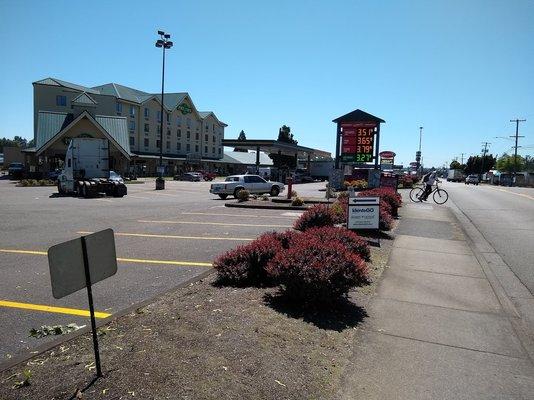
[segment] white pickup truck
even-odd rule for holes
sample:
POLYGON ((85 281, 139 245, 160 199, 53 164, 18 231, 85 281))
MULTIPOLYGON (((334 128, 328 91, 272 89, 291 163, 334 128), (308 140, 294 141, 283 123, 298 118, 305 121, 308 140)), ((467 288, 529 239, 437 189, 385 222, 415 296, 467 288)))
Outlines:
POLYGON ((221 199, 226 199, 230 195, 237 196, 238 191, 245 189, 254 194, 263 194, 268 193, 272 196, 278 196, 278 194, 284 190, 284 183, 267 181, 258 175, 246 175, 237 175, 229 176, 226 178, 224 183, 217 183, 211 184, 210 193, 218 195, 221 199))

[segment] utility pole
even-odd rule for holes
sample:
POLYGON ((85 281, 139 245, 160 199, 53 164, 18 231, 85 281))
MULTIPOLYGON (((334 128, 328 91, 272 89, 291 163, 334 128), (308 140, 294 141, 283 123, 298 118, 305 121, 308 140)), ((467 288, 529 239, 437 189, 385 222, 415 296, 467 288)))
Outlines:
POLYGON ((482 144, 484 147, 482 151, 482 159, 480 175, 480 180, 482 180, 483 170, 484 170, 485 158, 486 155, 488 150, 487 149, 488 145, 492 144, 489 142, 482 142, 482 144))
POLYGON ((465 164, 464 163, 463 160, 464 162, 464 154, 466 153, 461 153, 461 165, 465 164))
POLYGON ((514 163, 513 174, 512 179, 510 183, 510 186, 514 186, 512 185, 515 184, 516 179, 517 167, 517 158, 518 142, 518 138, 521 137, 525 137, 523 136, 519 136, 519 124, 520 122, 524 122, 527 120, 514 119, 516 120, 510 120, 510 122, 515 122, 516 124, 516 131, 515 136, 510 136, 511 138, 515 137, 514 156, 514 163))

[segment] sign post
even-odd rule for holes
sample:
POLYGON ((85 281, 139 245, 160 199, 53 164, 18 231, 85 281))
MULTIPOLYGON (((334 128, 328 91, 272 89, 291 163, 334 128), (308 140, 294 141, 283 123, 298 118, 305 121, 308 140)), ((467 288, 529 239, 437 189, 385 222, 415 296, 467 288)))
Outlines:
POLYGON ((52 290, 54 298, 59 299, 84 288, 84 286, 87 290, 90 316, 97 377, 102 377, 101 366, 92 293, 92 285, 117 273, 116 253, 113 229, 107 229, 102 231, 62 243, 49 248, 48 253, 52 290))

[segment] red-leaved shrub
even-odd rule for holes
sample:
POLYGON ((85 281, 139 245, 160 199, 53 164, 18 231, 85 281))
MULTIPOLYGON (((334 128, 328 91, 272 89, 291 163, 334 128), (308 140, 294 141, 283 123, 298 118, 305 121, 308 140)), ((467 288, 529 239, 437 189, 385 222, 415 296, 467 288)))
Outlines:
POLYGON ((287 296, 309 303, 322 304, 329 303, 343 295, 347 294, 350 288, 367 283, 368 274, 366 265, 360 256, 348 251, 344 245, 338 242, 326 243, 319 238, 315 238, 305 234, 296 237, 291 247, 278 253, 269 263, 267 267, 267 272, 280 281, 287 296))
POLYGON ((300 234, 293 230, 287 230, 282 232, 274 231, 265 233, 259 236, 257 240, 262 240, 265 238, 270 238, 279 242, 283 249, 288 249, 291 245, 296 236, 300 234))
POLYGON ((370 249, 368 243, 357 234, 345 228, 337 227, 321 227, 319 228, 311 228, 302 233, 302 235, 306 235, 312 238, 317 238, 325 244, 336 242, 341 243, 349 252, 357 254, 366 261, 370 261, 370 249))
POLYGON ((269 280, 265 269, 269 261, 273 258, 283 249, 281 241, 277 240, 271 236, 265 235, 248 244, 240 246, 220 256, 215 260, 213 265, 217 272, 219 281, 238 285, 267 283, 269 280))
POLYGON ((393 188, 388 188, 384 187, 382 188, 378 188, 366 190, 359 193, 358 192, 358 196, 367 197, 378 197, 388 203, 391 208, 391 215, 395 217, 398 216, 398 210, 402 205, 402 199, 401 195, 396 192, 393 188))
POLYGON ((335 222, 335 217, 333 211, 327 206, 322 204, 318 204, 311 207, 307 210, 295 221, 294 225, 294 229, 301 231, 314 227, 329 226, 333 226, 335 222))
POLYGON ((392 229, 393 225, 393 219, 391 213, 391 207, 388 203, 383 200, 380 200, 379 211, 379 229, 383 231, 388 231, 392 229))

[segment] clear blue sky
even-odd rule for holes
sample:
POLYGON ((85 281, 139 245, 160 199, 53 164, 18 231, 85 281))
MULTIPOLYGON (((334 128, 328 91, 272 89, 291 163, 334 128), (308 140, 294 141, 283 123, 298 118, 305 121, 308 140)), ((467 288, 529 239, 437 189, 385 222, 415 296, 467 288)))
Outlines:
MULTIPOLYGON (((500 154, 511 147, 512 142, 492 137, 513 134, 515 126, 508 121, 519 116, 528 120, 520 126, 524 145, 534 145, 534 0, 362 1, 201 1, 46 1, 0 0, 0 107, 2 118, 0 136, 33 138, 32 101, 32 82, 50 76, 88 86, 114 82, 151 92, 160 91, 161 51, 153 46, 158 28, 171 32, 175 46, 168 54, 166 91, 188 91, 199 110, 212 110, 227 124, 226 138, 235 138, 242 128, 249 138, 275 138, 282 123, 289 125, 300 144, 332 151, 335 147, 335 127, 331 120, 358 107, 387 121, 382 128, 381 149, 397 152, 397 162, 411 162, 418 145, 419 126, 423 126, 423 154, 425 165, 440 165, 463 153, 480 153, 481 141, 492 141, 491 150, 500 154)), ((534 154, 533 148, 521 150, 523 154, 534 154)))

